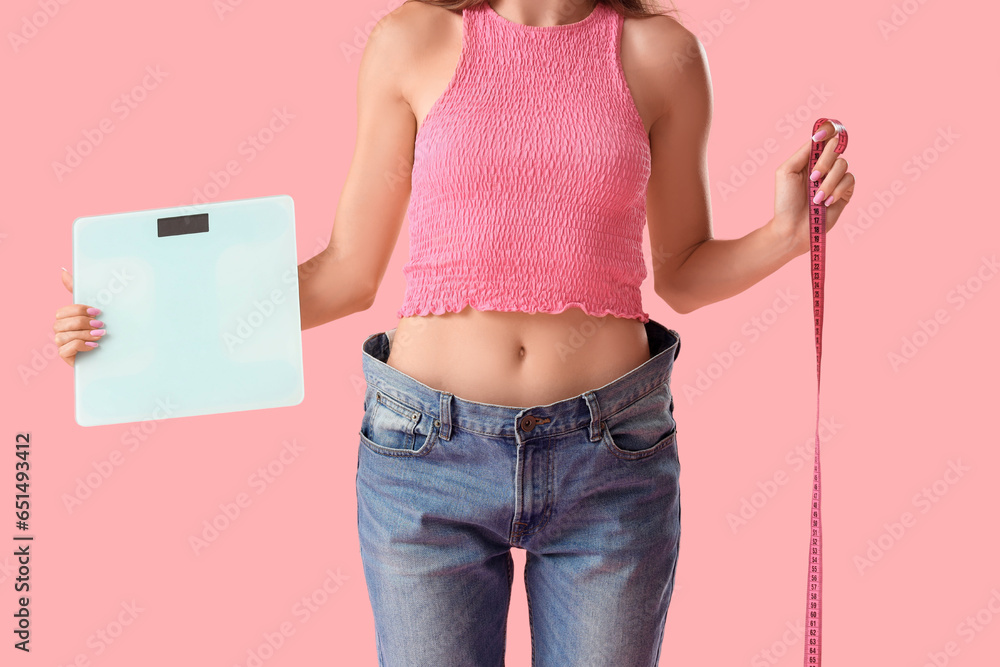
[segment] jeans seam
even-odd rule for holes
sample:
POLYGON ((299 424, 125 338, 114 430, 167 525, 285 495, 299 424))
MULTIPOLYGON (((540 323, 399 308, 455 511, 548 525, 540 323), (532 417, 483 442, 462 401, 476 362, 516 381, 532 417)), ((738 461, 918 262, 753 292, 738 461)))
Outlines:
POLYGON ((538 523, 530 532, 519 532, 518 539, 522 541, 540 532, 545 527, 552 517, 555 503, 554 496, 554 483, 555 475, 553 457, 554 459, 553 449, 551 445, 545 448, 547 456, 546 467, 548 472, 546 480, 546 493, 545 497, 546 507, 545 511, 538 523))
POLYGON ((676 445, 677 435, 677 430, 676 421, 673 431, 658 442, 647 448, 639 450, 623 450, 615 444, 607 422, 604 422, 604 428, 602 430, 602 442, 609 451, 618 459, 628 461, 633 461, 648 458, 655 455, 660 452, 676 445), (606 437, 603 433, 606 429, 606 437))
POLYGON ((506 651, 508 628, 508 624, 509 613, 512 595, 512 586, 514 574, 514 570, 512 556, 508 549, 505 559, 508 573, 507 581, 508 579, 507 610, 504 615, 503 626, 503 635, 501 655, 501 665, 505 664, 506 658, 506 651))
POLYGON ((410 458, 416 458, 425 456, 431 452, 437 444, 438 439, 438 432, 436 426, 427 437, 419 449, 398 449, 386 447, 375 442, 366 436, 359 430, 359 435, 364 446, 373 453, 380 456, 410 458))
POLYGON ((604 416, 604 421, 622 412, 647 396, 661 388, 665 385, 668 385, 669 381, 666 381, 655 385, 647 391, 614 412, 604 416))
POLYGON ((409 419, 412 413, 416 412, 423 413, 423 411, 416 408, 386 392, 380 389, 376 392, 377 405, 382 406, 392 411, 402 417, 409 419), (407 413, 402 413, 403 408, 409 411, 407 413))
POLYGON ((536 667, 536 661, 535 638, 534 627, 534 623, 531 599, 530 588, 528 581, 528 571, 531 561, 531 556, 530 552, 526 551, 526 558, 524 574, 526 595, 529 618, 529 628, 531 647, 531 667, 536 667))

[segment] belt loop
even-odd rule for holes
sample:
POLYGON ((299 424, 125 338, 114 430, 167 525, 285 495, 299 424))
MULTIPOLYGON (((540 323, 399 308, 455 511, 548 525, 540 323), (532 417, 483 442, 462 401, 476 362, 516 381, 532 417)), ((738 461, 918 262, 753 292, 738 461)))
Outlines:
POLYGON ((439 409, 440 433, 440 437, 445 440, 450 440, 451 434, 452 417, 451 406, 452 394, 448 392, 440 392, 440 405, 439 409))
POLYGON ((593 442, 600 440, 602 436, 601 425, 601 411, 596 394, 592 391, 587 391, 584 395, 591 416, 591 420, 589 426, 589 439, 593 442))

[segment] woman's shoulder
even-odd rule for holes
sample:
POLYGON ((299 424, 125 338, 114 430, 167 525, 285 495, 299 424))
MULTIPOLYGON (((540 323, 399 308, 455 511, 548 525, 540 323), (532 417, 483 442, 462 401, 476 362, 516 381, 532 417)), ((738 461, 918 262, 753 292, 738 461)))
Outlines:
POLYGON ((636 97, 650 116, 656 119, 674 104, 688 104, 692 97, 704 97, 706 88, 711 87, 706 53, 698 37, 672 16, 664 14, 638 18, 626 17, 622 31, 620 52, 623 69, 636 97))
POLYGON ((362 60, 362 74, 366 77, 379 77, 397 87, 401 87, 420 63, 432 62, 442 47, 455 41, 449 31, 457 31, 457 35, 461 34, 462 13, 415 0, 407 0, 403 4, 384 15, 375 24, 366 43, 362 60))
POLYGON ((418 0, 407 0, 378 20, 372 33, 373 37, 378 33, 379 41, 384 43, 386 48, 392 48, 404 53, 418 52, 433 44, 437 44, 447 37, 449 32, 461 28, 462 11, 448 9, 418 0))
POLYGON ((638 56, 637 62, 644 67, 661 67, 665 64, 677 63, 679 59, 697 57, 697 52, 701 50, 701 45, 696 35, 689 30, 676 18, 667 13, 642 17, 625 17, 622 35, 622 50, 638 56))

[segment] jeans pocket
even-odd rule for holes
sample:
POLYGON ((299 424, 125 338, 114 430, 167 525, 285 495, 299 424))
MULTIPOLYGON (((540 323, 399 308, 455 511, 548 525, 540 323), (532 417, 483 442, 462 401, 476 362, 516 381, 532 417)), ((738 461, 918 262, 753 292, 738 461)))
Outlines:
POLYGON ((645 458, 670 447, 676 443, 677 426, 673 416, 674 403, 668 382, 664 382, 640 398, 603 421, 603 440, 607 448, 620 459, 633 460, 645 458))
POLYGON ((386 456, 423 456, 430 452, 436 442, 440 422, 432 416, 413 406, 400 397, 392 395, 383 388, 366 391, 365 410, 359 434, 362 442, 367 448, 375 453, 386 456))

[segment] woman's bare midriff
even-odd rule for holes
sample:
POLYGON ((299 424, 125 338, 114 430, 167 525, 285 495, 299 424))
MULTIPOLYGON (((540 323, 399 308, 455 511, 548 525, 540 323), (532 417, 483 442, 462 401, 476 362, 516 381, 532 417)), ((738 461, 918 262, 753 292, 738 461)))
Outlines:
POLYGON ((606 384, 637 367, 651 357, 644 325, 640 320, 618 318, 613 316, 593 317, 575 306, 557 314, 492 311, 477 311, 467 306, 462 312, 400 318, 394 334, 387 364, 432 388, 450 392, 457 397, 482 403, 523 408, 547 404, 573 397, 606 384))
MULTIPOLYGON (((523 408, 543 405, 576 396, 614 380, 648 360, 650 352, 643 322, 611 316, 593 317, 574 306, 556 314, 473 310, 468 306, 459 313, 400 318, 394 335, 387 364, 435 389, 449 391, 458 397, 478 402, 523 408)), ((462 12, 418 3, 409 9, 431 13, 441 21, 432 31, 423 56, 415 66, 404 68, 403 93, 415 115, 417 133, 435 101, 442 95, 457 69, 462 43, 462 12)), ((657 97, 641 93, 635 100, 647 133, 657 112, 657 97)), ((632 70, 636 65, 623 55, 623 68, 632 91, 642 90, 642 70, 632 70)), ((634 50, 625 46, 627 39, 623 36, 623 54, 634 50)))

